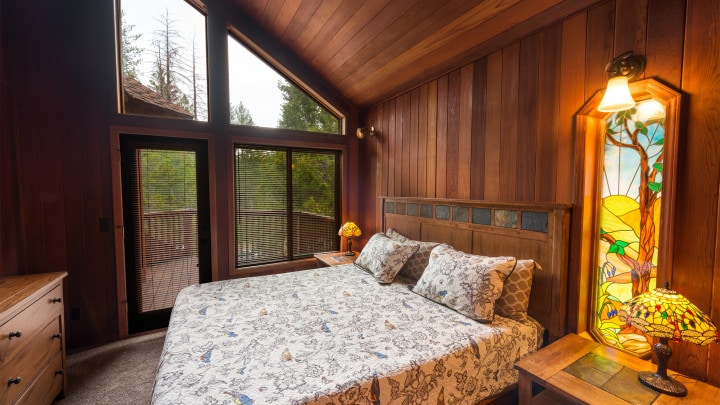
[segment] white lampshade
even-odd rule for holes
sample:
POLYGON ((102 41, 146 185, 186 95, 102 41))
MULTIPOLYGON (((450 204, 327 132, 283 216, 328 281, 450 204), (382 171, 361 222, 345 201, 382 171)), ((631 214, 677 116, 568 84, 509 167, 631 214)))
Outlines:
POLYGON ((615 112, 629 109, 635 106, 635 102, 630 92, 628 85, 628 77, 621 75, 609 79, 606 91, 602 100, 598 107, 598 111, 605 112, 615 112))

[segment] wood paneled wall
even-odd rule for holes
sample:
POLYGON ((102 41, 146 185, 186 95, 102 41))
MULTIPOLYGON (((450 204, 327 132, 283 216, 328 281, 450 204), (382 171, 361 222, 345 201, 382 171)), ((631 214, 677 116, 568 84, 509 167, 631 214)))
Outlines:
MULTIPOLYGON (((457 69, 408 92, 371 107, 364 115, 365 126, 375 126, 378 136, 366 139, 363 151, 371 178, 366 182, 364 227, 379 229, 377 196, 464 198, 496 201, 572 203, 576 212, 584 208, 574 198, 576 185, 574 115, 586 101, 606 84, 605 63, 628 50, 647 56, 646 77, 654 77, 682 91, 684 99, 679 145, 675 229, 672 268, 667 271, 672 285, 720 323, 720 164, 720 2, 703 0, 617 0, 604 2, 457 69)), ((716 345, 701 347, 682 344, 675 345, 670 367, 720 386, 720 348, 716 345)), ((578 298, 577 243, 571 243, 570 309, 578 298)), ((568 320, 572 330, 578 327, 577 312, 568 320)))

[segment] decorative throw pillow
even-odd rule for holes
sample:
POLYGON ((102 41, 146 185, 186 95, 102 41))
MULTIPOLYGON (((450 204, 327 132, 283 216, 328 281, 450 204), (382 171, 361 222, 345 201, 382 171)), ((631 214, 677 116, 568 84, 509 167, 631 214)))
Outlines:
POLYGON ((372 273, 379 283, 391 283, 403 266, 418 248, 417 244, 395 242, 380 232, 371 237, 354 263, 357 266, 372 273))
POLYGON ((417 293, 436 302, 443 304, 470 318, 485 322, 492 322, 494 315, 494 303, 501 294, 503 289, 503 283, 515 266, 517 260, 513 257, 489 257, 468 254, 454 249, 448 245, 442 244, 433 249, 430 256, 429 263, 422 276, 413 289, 417 293))
POLYGON ((541 270, 539 265, 532 260, 518 260, 515 268, 505 281, 502 293, 495 303, 495 312, 499 315, 504 316, 522 322, 526 322, 530 320, 527 314, 534 271, 541 270))
POLYGON ((411 243, 416 244, 420 247, 418 249, 403 267, 400 271, 399 275, 416 281, 421 277, 428 264, 430 253, 440 243, 434 242, 425 242, 412 240, 399 233, 392 228, 388 228, 385 233, 390 239, 403 243, 411 243))

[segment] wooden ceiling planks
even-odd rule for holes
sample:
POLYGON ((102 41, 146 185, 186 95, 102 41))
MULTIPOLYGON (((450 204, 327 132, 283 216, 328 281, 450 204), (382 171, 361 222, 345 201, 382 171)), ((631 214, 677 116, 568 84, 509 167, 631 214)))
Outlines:
POLYGON ((406 91, 443 74, 462 64, 470 62, 601 0, 534 0, 530 2, 518 0, 321 0, 232 0, 240 9, 327 82, 357 106, 365 107, 406 91))

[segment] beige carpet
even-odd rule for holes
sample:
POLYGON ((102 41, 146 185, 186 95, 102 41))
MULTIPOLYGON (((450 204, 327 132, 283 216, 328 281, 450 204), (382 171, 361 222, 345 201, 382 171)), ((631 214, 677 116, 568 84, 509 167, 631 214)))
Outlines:
POLYGON ((155 375, 165 336, 165 330, 127 339, 76 353, 67 355, 68 392, 65 398, 54 402, 55 405, 114 404, 149 404, 151 397, 155 375))

